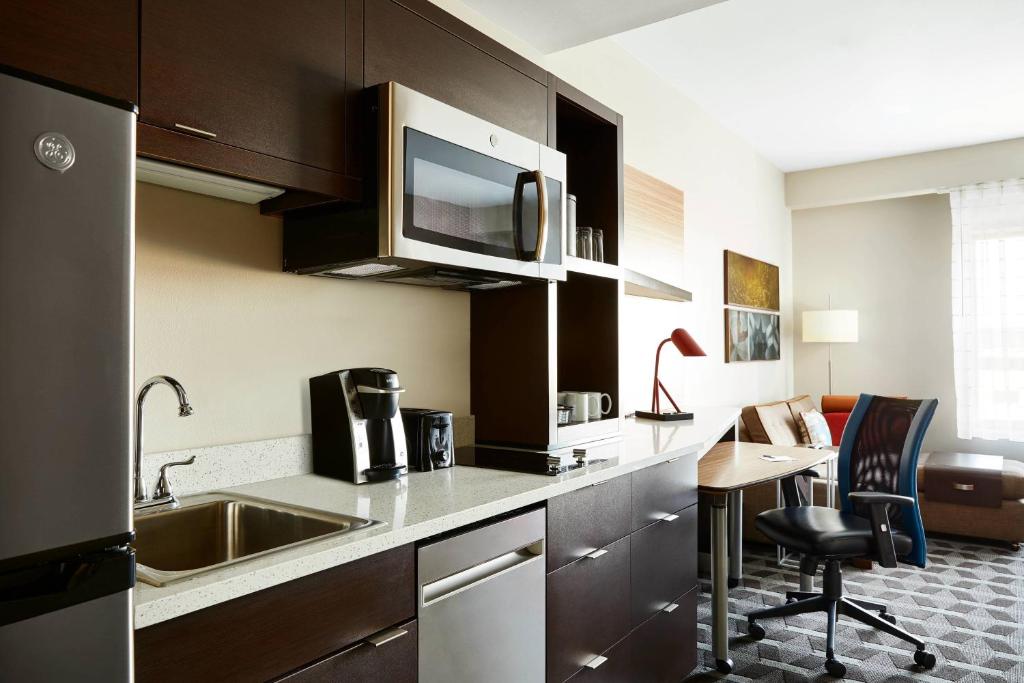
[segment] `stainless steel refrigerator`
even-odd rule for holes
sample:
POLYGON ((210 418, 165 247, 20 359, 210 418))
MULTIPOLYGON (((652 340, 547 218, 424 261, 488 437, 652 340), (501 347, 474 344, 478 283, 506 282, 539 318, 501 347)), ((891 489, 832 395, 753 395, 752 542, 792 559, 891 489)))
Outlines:
POLYGON ((132 679, 131 588, 134 584, 134 558, 131 550, 130 461, 131 428, 135 108, 0 67, 0 681, 124 681, 132 679))

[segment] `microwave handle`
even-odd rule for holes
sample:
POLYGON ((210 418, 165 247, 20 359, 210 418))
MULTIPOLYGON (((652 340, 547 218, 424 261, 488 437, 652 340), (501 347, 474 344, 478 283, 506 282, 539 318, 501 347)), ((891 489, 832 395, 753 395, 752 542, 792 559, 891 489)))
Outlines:
POLYGON ((520 260, 533 260, 539 262, 543 261, 547 243, 548 225, 548 200, 545 175, 539 170, 522 172, 517 176, 513 204, 513 217, 517 254, 520 260), (536 183, 538 195, 537 238, 535 247, 532 252, 526 252, 523 240, 522 212, 523 208, 523 193, 525 186, 529 182, 536 183))

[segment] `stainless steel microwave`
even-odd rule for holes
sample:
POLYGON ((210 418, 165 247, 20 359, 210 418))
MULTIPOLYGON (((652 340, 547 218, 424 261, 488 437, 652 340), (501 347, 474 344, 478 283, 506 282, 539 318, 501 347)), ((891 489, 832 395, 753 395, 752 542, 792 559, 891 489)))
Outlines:
POLYGON ((311 210, 285 216, 284 270, 292 272, 350 279, 367 279, 469 290, 498 288, 536 279, 565 280, 565 156, 560 152, 390 81, 374 88, 372 112, 377 127, 376 170, 369 170, 371 199, 362 206, 311 210))

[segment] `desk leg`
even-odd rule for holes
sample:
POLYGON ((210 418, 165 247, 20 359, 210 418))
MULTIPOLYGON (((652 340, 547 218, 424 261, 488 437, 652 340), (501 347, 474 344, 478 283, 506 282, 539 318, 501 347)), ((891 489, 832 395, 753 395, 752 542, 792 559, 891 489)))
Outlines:
POLYGON ((712 604, 712 653, 716 661, 716 669, 723 673, 731 673, 733 663, 729 656, 728 625, 728 572, 729 568, 728 545, 728 494, 713 494, 711 504, 712 604))
POLYGON ((729 541, 729 568, 728 583, 730 589, 738 586, 742 577, 743 551, 742 545, 743 539, 743 490, 738 490, 728 493, 729 541))

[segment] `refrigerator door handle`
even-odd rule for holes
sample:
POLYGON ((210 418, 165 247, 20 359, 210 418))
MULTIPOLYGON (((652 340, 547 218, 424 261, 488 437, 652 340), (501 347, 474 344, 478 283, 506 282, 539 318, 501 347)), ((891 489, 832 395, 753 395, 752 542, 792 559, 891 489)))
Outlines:
POLYGON ((106 551, 85 554, 0 574, 0 627, 129 589, 135 585, 135 552, 129 546, 106 551))

